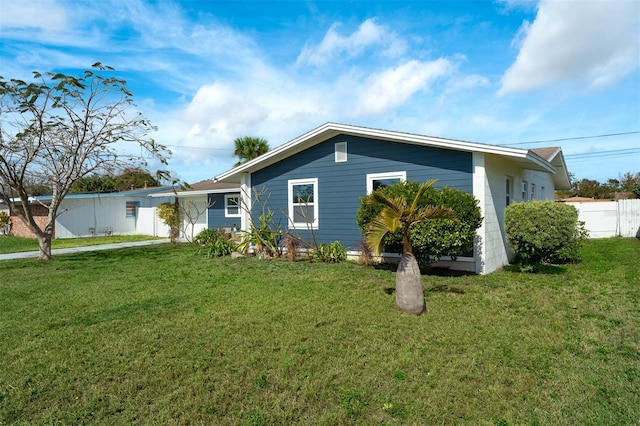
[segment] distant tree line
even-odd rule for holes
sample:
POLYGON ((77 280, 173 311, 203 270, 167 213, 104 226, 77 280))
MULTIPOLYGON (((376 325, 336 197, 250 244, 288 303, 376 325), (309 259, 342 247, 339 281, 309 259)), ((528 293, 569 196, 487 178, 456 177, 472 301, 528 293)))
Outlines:
MULTIPOLYGON (((151 173, 143 169, 137 168, 130 168, 117 175, 109 174, 94 174, 77 179, 71 187, 68 193, 102 193, 115 192, 139 188, 160 186, 162 178, 161 174, 154 177, 151 173)), ((25 185, 26 190, 30 196, 38 196, 51 195, 52 191, 52 186, 50 182, 42 181, 28 181, 25 185)))
POLYGON ((634 174, 627 172, 619 179, 612 178, 603 183, 590 179, 576 180, 571 174, 571 190, 564 190, 555 192, 558 198, 579 197, 585 197, 597 199, 612 199, 616 198, 616 194, 622 195, 622 198, 640 198, 640 171, 634 174))

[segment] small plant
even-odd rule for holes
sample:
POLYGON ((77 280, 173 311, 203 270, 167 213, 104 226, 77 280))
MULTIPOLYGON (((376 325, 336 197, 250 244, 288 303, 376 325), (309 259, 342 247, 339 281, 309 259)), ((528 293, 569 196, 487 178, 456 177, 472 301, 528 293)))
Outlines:
POLYGON ((274 224, 273 214, 270 210, 265 213, 261 213, 259 219, 259 225, 251 223, 249 231, 245 235, 238 247, 241 250, 246 250, 251 246, 257 255, 265 257, 279 257, 281 253, 281 249, 279 244, 282 238, 282 232, 279 225, 274 224))
POLYGON ((323 243, 317 246, 312 252, 312 260, 318 260, 327 263, 339 263, 345 261, 347 257, 347 249, 342 243, 338 241, 333 242, 329 244, 323 243))
POLYGON ((171 242, 175 243, 180 235, 180 225, 181 221, 180 216, 180 210, 178 201, 177 200, 173 203, 167 202, 159 204, 157 207, 157 215, 163 222, 166 225, 171 229, 169 234, 171 242))
POLYGON ((301 243, 300 239, 296 238, 291 235, 286 235, 283 240, 283 244, 286 251, 286 254, 289 259, 294 260, 300 255, 300 251, 301 243))
POLYGON ((11 225, 11 219, 9 215, 6 212, 2 211, 4 212, 0 212, 0 230, 4 230, 7 226, 11 225))
POLYGON ((215 229, 205 229, 198 234, 195 239, 195 242, 203 246, 200 252, 204 255, 210 257, 220 257, 229 255, 236 249, 236 245, 232 241, 225 238, 215 229))
POLYGON ((222 238, 220 238, 204 246, 201 252, 205 255, 209 257, 220 257, 229 255, 235 251, 236 245, 232 241, 222 238))
POLYGON ((374 262, 371 248, 364 238, 360 242, 357 249, 359 252, 358 260, 358 264, 365 266, 371 266, 374 262))
POLYGON ((254 384, 261 389, 265 389, 268 385, 268 381, 266 375, 262 374, 261 374, 254 380, 254 384))
POLYGON ((408 413, 406 408, 405 405, 401 404, 385 403, 383 406, 383 410, 385 411, 392 416, 397 418, 402 419, 406 418, 408 413))
POLYGON ((195 237, 194 242, 198 244, 205 245, 211 244, 216 241, 222 238, 218 230, 214 229, 204 229, 195 237))
POLYGON ((361 392, 355 391, 346 391, 343 396, 342 405, 346 410, 348 414, 351 419, 356 420, 361 414, 362 409, 368 405, 361 392))

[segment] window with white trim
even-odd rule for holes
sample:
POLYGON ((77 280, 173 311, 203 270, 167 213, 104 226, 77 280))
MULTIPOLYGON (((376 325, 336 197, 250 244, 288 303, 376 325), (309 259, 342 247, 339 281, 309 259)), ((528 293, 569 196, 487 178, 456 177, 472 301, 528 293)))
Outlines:
POLYGON ((527 199, 528 186, 528 182, 526 181, 522 181, 521 186, 521 199, 522 201, 526 201, 527 199))
POLYGON ((347 160, 347 142, 338 142, 340 143, 335 143, 335 162, 346 162, 347 160))
POLYGON ((398 172, 392 172, 369 174, 366 175, 367 195, 374 191, 385 187, 390 186, 396 183, 406 181, 406 171, 402 171, 398 172))
POLYGON ((225 206, 225 217, 241 217, 240 204, 240 194, 225 194, 224 198, 225 206))
POLYGON ((506 197, 505 202, 506 200, 506 206, 510 206, 512 199, 512 183, 513 179, 509 176, 507 176, 506 179, 506 189, 505 187, 506 193, 506 197))
POLYGON ((318 178, 311 178, 309 179, 297 179, 288 181, 288 210, 290 227, 304 229, 318 229, 318 178))

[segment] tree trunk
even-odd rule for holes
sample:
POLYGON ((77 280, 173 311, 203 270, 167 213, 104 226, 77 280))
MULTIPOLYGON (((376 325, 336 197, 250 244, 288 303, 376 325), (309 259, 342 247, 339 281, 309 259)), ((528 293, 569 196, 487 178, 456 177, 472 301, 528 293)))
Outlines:
POLYGON ((419 267, 417 261, 412 253, 406 253, 402 255, 396 274, 396 301, 398 308, 402 311, 418 315, 422 314, 425 309, 424 295, 419 267))
POLYGON ((51 260, 52 256, 51 251, 52 234, 45 234, 43 235, 38 235, 39 247, 39 253, 38 260, 51 260))

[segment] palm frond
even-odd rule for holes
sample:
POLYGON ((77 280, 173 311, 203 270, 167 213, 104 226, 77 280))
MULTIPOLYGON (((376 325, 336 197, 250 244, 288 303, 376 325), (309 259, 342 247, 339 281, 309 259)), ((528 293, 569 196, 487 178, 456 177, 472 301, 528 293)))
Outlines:
POLYGON ((393 233, 402 228, 403 226, 399 212, 385 206, 380 213, 370 224, 366 236, 367 242, 377 256, 380 254, 383 244, 383 240, 387 233, 393 233))
POLYGON ((437 182, 437 179, 433 179, 425 182, 419 187, 416 195, 413 200, 411 204, 410 210, 414 211, 417 207, 420 200, 425 191, 432 186, 437 182))

